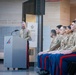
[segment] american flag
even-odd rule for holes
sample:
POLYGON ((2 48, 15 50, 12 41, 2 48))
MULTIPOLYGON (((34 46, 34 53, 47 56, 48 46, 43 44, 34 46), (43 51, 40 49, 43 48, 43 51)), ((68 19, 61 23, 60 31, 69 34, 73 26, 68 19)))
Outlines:
POLYGON ((7 44, 8 44, 12 43, 10 41, 11 37, 7 42, 7 44))
POLYGON ((47 2, 55 2, 60 1, 62 0, 44 0, 47 2))

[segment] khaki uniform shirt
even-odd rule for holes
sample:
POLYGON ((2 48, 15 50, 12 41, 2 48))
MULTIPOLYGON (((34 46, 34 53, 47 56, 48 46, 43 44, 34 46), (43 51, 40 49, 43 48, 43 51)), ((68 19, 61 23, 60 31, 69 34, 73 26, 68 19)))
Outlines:
POLYGON ((21 29, 20 32, 20 37, 26 39, 24 40, 28 40, 31 39, 30 35, 30 31, 26 29, 21 29))
POLYGON ((76 32, 73 32, 74 40, 73 38, 74 42, 74 46, 71 48, 72 52, 76 52, 76 32))
POLYGON ((67 45, 67 44, 69 37, 68 35, 63 35, 63 37, 61 41, 60 48, 57 50, 64 50, 67 45))
POLYGON ((75 42, 74 44, 74 37, 73 33, 72 33, 68 34, 68 36, 69 38, 67 44, 65 47, 65 50, 71 50, 74 46, 75 42))
POLYGON ((60 46, 61 38, 62 36, 61 35, 57 35, 54 39, 53 37, 49 50, 50 51, 57 50, 60 46))

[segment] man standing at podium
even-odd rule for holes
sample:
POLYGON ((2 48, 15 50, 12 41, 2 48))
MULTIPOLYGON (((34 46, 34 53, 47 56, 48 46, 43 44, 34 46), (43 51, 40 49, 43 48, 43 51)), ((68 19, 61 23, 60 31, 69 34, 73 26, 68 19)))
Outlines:
POLYGON ((23 21, 21 27, 20 33, 20 37, 25 39, 26 41, 27 39, 27 68, 29 68, 29 52, 28 54, 29 50, 28 52, 29 48, 29 40, 31 40, 31 36, 30 32, 27 28, 27 24, 23 21))
POLYGON ((21 27, 20 33, 20 37, 25 39, 26 40, 30 40, 31 39, 31 35, 29 30, 27 29, 27 25, 23 20, 21 27))

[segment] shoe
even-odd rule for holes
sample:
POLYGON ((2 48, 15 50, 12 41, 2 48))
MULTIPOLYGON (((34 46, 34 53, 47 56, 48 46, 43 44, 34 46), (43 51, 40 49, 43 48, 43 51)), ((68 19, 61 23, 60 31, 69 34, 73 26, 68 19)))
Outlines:
POLYGON ((42 71, 41 72, 40 70, 39 75, 49 75, 49 72, 44 70, 42 71))
POLYGON ((37 69, 35 69, 38 74, 41 70, 42 72, 42 69, 37 67, 35 68, 37 69))

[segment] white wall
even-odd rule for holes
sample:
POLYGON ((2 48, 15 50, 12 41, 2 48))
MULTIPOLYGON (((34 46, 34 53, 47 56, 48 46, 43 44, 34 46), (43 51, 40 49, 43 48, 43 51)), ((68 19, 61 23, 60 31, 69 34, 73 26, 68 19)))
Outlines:
POLYGON ((51 28, 55 28, 59 23, 60 25, 60 2, 46 2, 45 5, 45 9, 44 22, 43 24, 45 25, 49 25, 51 28))
POLYGON ((20 25, 22 20, 22 3, 27 0, 0 0, 0 26, 11 26, 20 25))
MULTIPOLYGON (((0 0, 0 26, 17 26, 21 25, 22 17, 22 3, 27 0, 0 0)), ((3 59, 4 57, 4 53, 2 52, 0 52, 0 59, 3 59)))

